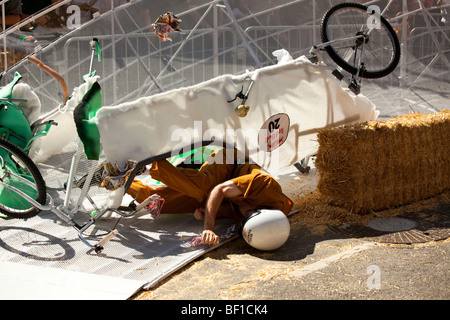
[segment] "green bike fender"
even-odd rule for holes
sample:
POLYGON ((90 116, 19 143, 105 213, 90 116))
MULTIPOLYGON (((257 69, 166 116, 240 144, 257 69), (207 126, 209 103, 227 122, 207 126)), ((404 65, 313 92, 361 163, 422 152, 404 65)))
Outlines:
POLYGON ((77 106, 74 111, 74 119, 79 137, 83 144, 86 157, 90 160, 98 160, 100 156, 101 150, 100 134, 96 122, 95 115, 102 105, 101 87, 96 81, 85 95, 82 100, 77 106))

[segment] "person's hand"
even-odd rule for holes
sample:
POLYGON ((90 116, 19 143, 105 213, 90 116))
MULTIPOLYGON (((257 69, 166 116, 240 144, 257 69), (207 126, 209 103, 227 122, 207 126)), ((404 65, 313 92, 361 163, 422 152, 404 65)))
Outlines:
POLYGON ((211 230, 204 230, 202 234, 202 239, 201 243, 204 244, 206 244, 215 245, 219 243, 219 236, 218 236, 211 230))

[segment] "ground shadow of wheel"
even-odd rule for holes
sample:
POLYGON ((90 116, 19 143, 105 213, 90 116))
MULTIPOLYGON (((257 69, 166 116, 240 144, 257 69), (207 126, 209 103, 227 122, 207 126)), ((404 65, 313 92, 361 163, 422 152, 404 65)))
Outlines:
POLYGON ((71 259, 75 256, 75 252, 73 248, 61 239, 53 236, 30 228, 20 227, 0 227, 0 247, 10 252, 26 258, 41 261, 63 261, 71 259))

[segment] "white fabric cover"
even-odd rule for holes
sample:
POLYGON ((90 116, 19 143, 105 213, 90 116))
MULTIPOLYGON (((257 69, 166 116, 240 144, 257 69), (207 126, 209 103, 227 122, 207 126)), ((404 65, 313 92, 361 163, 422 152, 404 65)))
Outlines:
POLYGON ((235 143, 240 150, 244 149, 251 158, 271 172, 295 163, 307 156, 315 153, 317 149, 316 129, 333 126, 376 119, 378 112, 373 104, 362 95, 356 96, 344 89, 326 68, 312 64, 308 59, 303 57, 263 68, 238 76, 224 75, 194 86, 177 89, 113 106, 105 106, 97 112, 97 119, 104 152, 107 161, 123 166, 128 159, 141 160, 167 152, 178 152, 185 146, 215 137, 230 144, 235 143), (288 115, 290 124, 287 139, 282 145, 271 152, 266 152, 258 146, 258 134, 265 121, 272 116, 283 112, 288 115), (247 117, 239 117, 234 110, 241 102, 239 98, 232 103, 228 103, 244 86, 244 94, 250 83, 250 78, 255 81, 246 104, 251 107, 247 117))
POLYGON ((99 78, 97 75, 86 79, 84 83, 74 89, 69 99, 64 106, 60 107, 58 111, 50 116, 44 115, 41 117, 54 120, 58 125, 51 128, 46 136, 41 137, 33 142, 29 155, 37 163, 45 162, 47 159, 61 151, 64 147, 71 143, 77 136, 77 132, 73 116, 73 112, 77 105, 79 104, 86 93, 99 78))
POLYGON ((14 87, 11 94, 11 98, 18 99, 25 99, 27 102, 14 102, 15 106, 19 109, 22 110, 27 119, 30 124, 34 123, 39 117, 41 109, 41 103, 39 97, 33 92, 28 84, 18 82, 14 87))

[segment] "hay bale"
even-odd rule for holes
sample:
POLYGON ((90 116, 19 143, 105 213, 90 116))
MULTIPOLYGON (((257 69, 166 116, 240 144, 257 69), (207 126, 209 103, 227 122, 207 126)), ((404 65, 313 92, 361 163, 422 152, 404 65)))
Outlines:
POLYGON ((425 114, 413 113, 388 120, 380 121, 374 121, 335 128, 327 128, 318 132, 319 148, 315 165, 320 175, 318 185, 319 192, 334 205, 345 207, 355 213, 366 213, 372 210, 382 210, 414 202, 434 196, 450 189, 450 111, 446 110, 433 114, 425 114))

